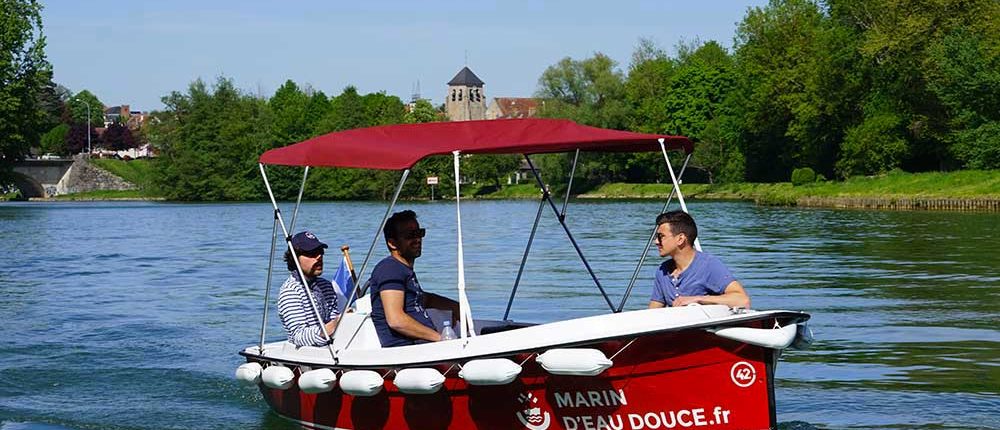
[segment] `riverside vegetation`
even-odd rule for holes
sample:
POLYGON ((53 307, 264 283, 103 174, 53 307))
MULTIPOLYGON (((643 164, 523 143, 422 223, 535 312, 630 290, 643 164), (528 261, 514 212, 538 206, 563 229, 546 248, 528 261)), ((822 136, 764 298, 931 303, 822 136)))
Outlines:
MULTIPOLYGON (((732 49, 714 41, 689 41, 676 46, 674 56, 645 38, 639 41, 626 68, 600 52, 584 59, 563 58, 541 74, 535 96, 545 101, 539 114, 607 128, 688 136, 697 143, 690 171, 711 183, 695 196, 752 198, 764 202, 789 202, 803 194, 867 188, 874 194, 949 192, 943 182, 906 190, 892 188, 899 170, 916 174, 912 180, 920 183, 931 172, 944 172, 940 178, 965 178, 962 170, 973 169, 991 179, 1000 165, 1000 3, 992 0, 944 0, 931 4, 915 0, 830 1, 772 0, 766 6, 750 8, 738 24, 732 49), (794 170, 807 168, 829 181, 811 185, 788 186, 794 170)), ((256 163, 261 152, 330 132, 368 126, 446 120, 440 109, 421 99, 410 109, 397 97, 381 93, 360 94, 350 85, 335 96, 288 80, 270 98, 239 90, 229 78, 220 77, 210 84, 198 79, 186 89, 163 96, 164 110, 155 112, 135 140, 151 142, 160 156, 143 168, 143 193, 173 200, 259 200, 265 195, 256 163)), ((583 154, 573 186, 585 195, 614 195, 617 187, 623 196, 641 195, 668 182, 659 153, 636 154, 583 154)), ((400 174, 349 169, 316 169, 304 194, 305 199, 382 199, 388 197, 400 174)), ((33 54, 37 92, 53 87, 50 68, 45 61, 38 2, 29 0, 4 0, 4 13, 19 17, 25 25, 20 48, 33 54)), ((523 192, 507 186, 507 179, 521 162, 516 156, 473 156, 463 162, 463 173, 479 185, 469 192, 509 197, 523 192)), ((427 195, 424 176, 439 176, 441 190, 455 186, 449 157, 432 157, 415 165, 402 195, 417 198, 427 195)), ((42 121, 1 122, 35 128, 0 135, 6 157, 0 157, 0 174, 43 134, 42 121)), ((536 163, 554 189, 565 188, 572 154, 537 155, 536 163)), ((280 199, 294 198, 302 170, 272 165, 268 171, 280 199)), ((50 117, 69 107, 58 91, 49 91, 53 103, 30 105, 50 117)), ((72 136, 63 126, 47 144, 58 147, 58 136, 72 136)), ((975 196, 996 196, 995 190, 985 186, 975 196)), ((73 97, 94 96, 85 90, 73 97)))

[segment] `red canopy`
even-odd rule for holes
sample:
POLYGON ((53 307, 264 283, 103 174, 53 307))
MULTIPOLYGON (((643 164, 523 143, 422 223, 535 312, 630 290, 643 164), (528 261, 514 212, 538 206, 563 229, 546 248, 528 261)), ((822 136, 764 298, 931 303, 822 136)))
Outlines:
POLYGON ((667 149, 682 149, 689 154, 694 147, 687 137, 647 134, 613 130, 580 125, 568 120, 550 119, 508 119, 492 120, 392 125, 355 129, 331 133, 288 146, 267 151, 259 158, 260 163, 282 165, 344 167, 395 170, 409 168, 426 156, 448 154, 456 150, 466 154, 523 154, 565 152, 579 149, 583 151, 634 152, 659 150, 658 138, 664 138, 667 149))

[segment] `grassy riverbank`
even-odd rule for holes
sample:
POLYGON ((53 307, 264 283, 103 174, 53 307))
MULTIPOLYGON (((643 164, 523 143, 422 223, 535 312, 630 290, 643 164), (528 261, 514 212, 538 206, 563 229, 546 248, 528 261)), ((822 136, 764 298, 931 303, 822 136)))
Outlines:
MULTIPOLYGON (((801 198, 863 198, 886 199, 914 198, 933 199, 1000 199, 1000 170, 980 171, 969 170, 954 172, 909 173, 897 172, 871 177, 857 177, 842 181, 826 181, 794 186, 790 183, 687 184, 681 186, 686 198, 695 199, 723 199, 752 200, 762 204, 793 205, 801 198)), ((614 183, 604 185, 576 197, 581 198, 664 198, 670 193, 670 184, 632 184, 614 183)))

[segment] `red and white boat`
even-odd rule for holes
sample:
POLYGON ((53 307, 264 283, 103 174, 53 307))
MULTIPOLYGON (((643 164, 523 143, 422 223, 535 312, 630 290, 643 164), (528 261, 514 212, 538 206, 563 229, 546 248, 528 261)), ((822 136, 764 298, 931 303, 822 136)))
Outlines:
MULTIPOLYGON (((676 196, 681 209, 687 211, 678 183, 690 158, 692 143, 684 137, 641 134, 582 126, 566 120, 518 119, 385 126, 336 132, 262 154, 259 166, 274 207, 275 228, 271 243, 290 234, 268 183, 265 164, 304 166, 303 187, 310 167, 343 167, 403 170, 402 177, 360 271, 361 276, 412 166, 426 156, 452 154, 459 178, 461 154, 523 154, 540 185, 541 200, 531 235, 532 239, 545 205, 554 212, 610 309, 607 314, 540 324, 475 318, 466 294, 459 191, 456 183, 458 294, 461 310, 458 339, 382 349, 369 314, 370 304, 361 287, 352 298, 354 312, 345 313, 327 347, 297 347, 286 341, 264 343, 271 273, 269 269, 260 342, 239 352, 248 361, 237 369, 236 378, 259 389, 274 412, 309 429, 563 429, 567 430, 696 428, 703 429, 763 429, 775 427, 774 368, 783 349, 809 341, 806 313, 780 310, 760 311, 713 305, 622 311, 653 239, 653 228, 636 270, 618 305, 611 301, 565 223, 566 201, 561 213, 531 162, 530 154, 590 151, 661 151, 674 186, 664 210, 676 196), (686 159, 676 176, 668 154, 672 150, 682 150, 686 159)), ((519 270, 508 306, 508 314, 521 276, 519 270)))

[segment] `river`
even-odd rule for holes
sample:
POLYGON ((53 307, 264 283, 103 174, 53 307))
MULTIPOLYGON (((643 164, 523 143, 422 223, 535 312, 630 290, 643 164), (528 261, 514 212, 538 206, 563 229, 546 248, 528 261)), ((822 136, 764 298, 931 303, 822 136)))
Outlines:
MULTIPOLYGON (((0 430, 213 428, 218 429, 283 429, 291 426, 270 412, 257 391, 238 386, 232 372, 242 361, 237 352, 258 339, 272 225, 270 206, 262 203, 198 204, 96 202, 92 203, 0 203, 0 379, 0 430)), ((816 342, 809 351, 787 351, 777 369, 777 416, 782 428, 1000 428, 1000 214, 772 208, 737 202, 693 202, 689 208, 698 221, 703 249, 721 257, 748 289, 755 308, 801 310, 811 313, 816 342)), ((469 201, 462 204, 467 280, 475 316, 501 318, 537 206, 533 201, 469 201)), ((607 307, 550 211, 546 209, 511 316, 519 320, 542 322, 607 312, 607 307)), ((614 300, 621 297, 661 203, 646 201, 572 201, 567 219, 585 254, 614 300)), ((382 202, 325 202, 304 204, 296 225, 313 231, 333 248, 349 243, 358 269, 386 206, 382 202)), ((455 296, 455 206, 442 202, 403 203, 397 207, 415 209, 428 232, 417 268, 425 289, 455 296)), ((649 298, 651 274, 659 259, 653 252, 627 307, 642 308, 649 298)), ((283 334, 272 304, 267 338, 280 339, 283 334)), ((381 242, 375 248, 375 259, 387 254, 381 242)), ((336 270, 335 248, 326 269, 336 270)), ((285 275, 281 269, 274 276, 276 289, 285 275)))

